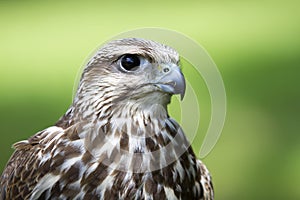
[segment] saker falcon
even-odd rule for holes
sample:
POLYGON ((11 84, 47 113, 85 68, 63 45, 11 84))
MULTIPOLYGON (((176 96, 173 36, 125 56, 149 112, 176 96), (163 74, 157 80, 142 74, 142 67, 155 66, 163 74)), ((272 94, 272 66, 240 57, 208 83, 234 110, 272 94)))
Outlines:
POLYGON ((214 199, 213 188, 210 175, 204 164, 197 159, 187 139, 178 123, 168 115, 167 107, 173 94, 180 94, 182 99, 185 92, 185 79, 179 67, 179 55, 174 49, 153 41, 135 38, 127 38, 112 41, 104 45, 88 62, 83 72, 76 95, 71 106, 55 125, 39 132, 28 139, 14 144, 15 151, 6 166, 0 180, 0 199, 7 199, 143 199, 147 200, 156 199, 198 199, 209 200, 214 199))

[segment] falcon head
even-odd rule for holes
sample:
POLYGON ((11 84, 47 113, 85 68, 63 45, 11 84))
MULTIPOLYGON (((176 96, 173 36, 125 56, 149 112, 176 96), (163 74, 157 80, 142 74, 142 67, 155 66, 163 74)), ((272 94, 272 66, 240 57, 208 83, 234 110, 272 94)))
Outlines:
POLYGON ((96 107, 106 101, 112 105, 126 106, 128 104, 132 103, 145 106, 146 107, 153 104, 162 105, 165 109, 170 100, 171 95, 176 94, 180 94, 183 99, 185 91, 185 79, 179 67, 179 55, 175 50, 165 45, 153 41, 134 38, 129 38, 112 41, 106 44, 94 55, 88 63, 82 75, 78 91, 74 102, 81 105, 96 107))

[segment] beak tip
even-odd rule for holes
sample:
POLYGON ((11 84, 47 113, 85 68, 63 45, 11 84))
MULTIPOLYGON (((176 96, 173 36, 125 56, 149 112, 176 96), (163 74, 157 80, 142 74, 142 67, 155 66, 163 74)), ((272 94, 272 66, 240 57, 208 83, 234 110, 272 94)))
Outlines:
POLYGON ((180 96, 181 98, 181 102, 183 100, 185 95, 186 89, 186 85, 184 76, 182 74, 182 80, 183 78, 182 83, 183 81, 181 88, 180 96))
POLYGON ((185 92, 181 93, 180 94, 180 100, 183 101, 185 94, 185 92))

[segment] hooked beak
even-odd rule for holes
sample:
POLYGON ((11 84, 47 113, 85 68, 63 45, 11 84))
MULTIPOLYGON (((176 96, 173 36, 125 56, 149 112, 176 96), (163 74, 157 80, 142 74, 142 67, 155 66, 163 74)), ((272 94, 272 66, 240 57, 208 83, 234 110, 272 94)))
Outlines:
POLYGON ((163 77, 157 81, 159 82, 154 85, 159 88, 161 91, 172 94, 180 94, 181 100, 183 100, 185 93, 186 86, 185 81, 184 75, 182 73, 179 67, 177 66, 175 66, 163 65, 162 68, 163 77))

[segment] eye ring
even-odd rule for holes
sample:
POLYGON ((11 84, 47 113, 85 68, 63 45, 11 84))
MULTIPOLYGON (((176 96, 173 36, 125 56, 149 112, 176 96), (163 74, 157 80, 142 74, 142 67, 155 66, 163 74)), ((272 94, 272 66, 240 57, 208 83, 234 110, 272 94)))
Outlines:
POLYGON ((120 66, 123 70, 128 71, 135 71, 139 68, 141 64, 141 60, 139 55, 133 54, 127 54, 123 55, 120 59, 120 66))

